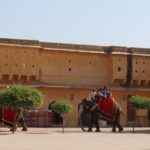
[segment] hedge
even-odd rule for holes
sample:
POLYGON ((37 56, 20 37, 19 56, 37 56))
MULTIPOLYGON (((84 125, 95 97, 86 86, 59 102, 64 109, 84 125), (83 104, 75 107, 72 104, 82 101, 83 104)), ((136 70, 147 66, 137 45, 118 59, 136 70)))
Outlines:
POLYGON ((142 97, 143 96, 134 95, 136 96, 132 96, 129 100, 129 102, 134 108, 141 109, 150 109, 150 98, 142 97))

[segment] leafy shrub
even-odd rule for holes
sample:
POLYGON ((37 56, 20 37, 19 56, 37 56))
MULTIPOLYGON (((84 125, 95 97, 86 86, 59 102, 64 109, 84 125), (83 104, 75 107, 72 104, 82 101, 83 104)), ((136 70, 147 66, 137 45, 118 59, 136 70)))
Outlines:
POLYGON ((57 113, 62 114, 68 113, 72 112, 73 108, 72 104, 68 101, 66 100, 56 100, 51 106, 52 110, 57 113))
POLYGON ((150 109, 150 99, 148 98, 136 95, 137 96, 133 96, 129 99, 129 103, 134 107, 138 109, 150 109))
POLYGON ((20 108, 25 109, 32 109, 42 105, 42 100, 43 96, 40 91, 37 90, 32 88, 21 85, 13 85, 11 86, 9 87, 11 88, 8 88, 0 92, 0 106, 3 107, 5 107, 20 108))

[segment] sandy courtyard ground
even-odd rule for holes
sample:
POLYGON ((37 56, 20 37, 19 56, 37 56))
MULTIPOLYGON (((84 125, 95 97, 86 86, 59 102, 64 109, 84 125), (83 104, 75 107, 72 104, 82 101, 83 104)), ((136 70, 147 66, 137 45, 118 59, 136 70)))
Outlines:
POLYGON ((25 132, 21 132, 21 129, 17 129, 19 130, 14 134, 13 134, 6 128, 0 128, 0 150, 150 150, 150 128, 135 128, 135 133, 132 133, 132 129, 130 128, 125 128, 124 132, 120 133, 112 133, 110 128, 102 128, 100 133, 92 132, 93 133, 82 132, 80 128, 65 128, 65 132, 63 134, 61 128, 29 128, 29 131, 25 132))

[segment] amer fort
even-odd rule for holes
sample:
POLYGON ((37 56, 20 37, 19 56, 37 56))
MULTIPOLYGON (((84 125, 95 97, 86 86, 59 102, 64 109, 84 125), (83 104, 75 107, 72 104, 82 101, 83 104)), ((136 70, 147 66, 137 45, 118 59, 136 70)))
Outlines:
MULTIPOLYGON (((51 102, 58 99, 68 99, 73 104, 74 108, 73 112, 66 117, 65 126, 70 127, 78 127, 78 105, 82 99, 87 97, 91 89, 106 86, 110 88, 115 99, 120 105, 124 114, 121 118, 121 123, 125 126, 130 126, 130 122, 135 121, 135 111, 129 104, 129 98, 133 95, 140 95, 146 97, 150 97, 150 49, 142 48, 125 47, 115 46, 106 46, 86 45, 58 43, 53 43, 43 42, 36 40, 8 39, 0 38, 0 86, 1 90, 14 83, 18 83, 33 87, 41 91, 44 95, 44 104, 38 109, 47 109, 51 102)), ((150 111, 146 110, 139 111, 141 126, 146 127, 150 126, 150 111)))

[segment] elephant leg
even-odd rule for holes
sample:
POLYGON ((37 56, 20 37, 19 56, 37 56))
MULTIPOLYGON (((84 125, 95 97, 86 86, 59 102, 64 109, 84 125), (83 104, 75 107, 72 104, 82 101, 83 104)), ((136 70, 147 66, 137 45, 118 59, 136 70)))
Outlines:
POLYGON ((98 120, 98 118, 94 118, 96 119, 94 122, 96 128, 95 132, 100 132, 98 120))
POLYGON ((118 122, 118 125, 117 125, 119 129, 119 132, 123 131, 123 128, 120 124, 120 122, 118 122))
POLYGON ((117 118, 116 120, 117 126, 119 130, 119 132, 123 131, 123 128, 120 123, 120 111, 118 109, 117 115, 116 119, 117 118))
POLYGON ((99 124, 98 120, 99 121, 97 112, 94 116, 94 123, 96 128, 95 132, 100 132, 99 124))
POLYGON ((119 130, 119 132, 123 131, 123 128, 120 124, 120 112, 121 111, 117 110, 115 118, 115 123, 119 130))
POLYGON ((90 113, 89 122, 89 126, 87 132, 92 132, 93 123, 94 121, 94 117, 92 113, 90 113))
POLYGON ((96 132, 100 132, 99 125, 98 120, 99 122, 98 118, 98 114, 97 111, 92 111, 90 115, 91 115, 89 127, 88 132, 92 132, 93 123, 95 125, 96 129, 95 133, 96 132))
POLYGON ((116 132, 116 121, 114 119, 113 123, 112 132, 116 132))
POLYGON ((22 131, 27 131, 27 123, 26 125, 25 120, 22 112, 20 119, 19 120, 19 121, 22 128, 22 131))
POLYGON ((115 114, 113 122, 112 132, 116 132, 116 129, 118 117, 118 110, 115 114))

